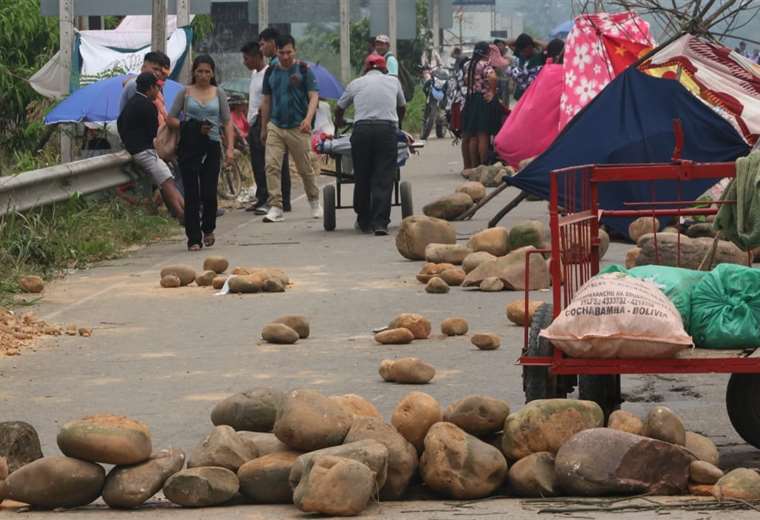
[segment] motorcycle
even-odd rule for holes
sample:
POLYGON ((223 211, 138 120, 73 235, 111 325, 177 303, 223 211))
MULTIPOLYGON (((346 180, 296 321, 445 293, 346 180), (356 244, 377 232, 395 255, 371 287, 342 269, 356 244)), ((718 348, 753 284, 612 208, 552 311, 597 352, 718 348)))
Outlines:
POLYGON ((430 71, 423 72, 423 92, 426 97, 426 103, 423 115, 423 121, 421 139, 426 140, 431 133, 434 126, 437 138, 444 138, 448 124, 446 116, 448 85, 451 78, 450 73, 446 68, 438 67, 430 71))

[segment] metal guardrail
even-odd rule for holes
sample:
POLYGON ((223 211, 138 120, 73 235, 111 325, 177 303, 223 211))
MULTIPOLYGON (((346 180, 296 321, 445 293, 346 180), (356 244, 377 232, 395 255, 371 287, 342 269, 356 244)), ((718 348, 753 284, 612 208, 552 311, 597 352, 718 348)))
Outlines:
POLYGON ((100 156, 21 173, 14 176, 0 177, 0 216, 16 211, 21 211, 65 200, 76 194, 88 194, 115 187, 128 182, 134 179, 125 167, 132 162, 131 156, 125 151, 100 156))

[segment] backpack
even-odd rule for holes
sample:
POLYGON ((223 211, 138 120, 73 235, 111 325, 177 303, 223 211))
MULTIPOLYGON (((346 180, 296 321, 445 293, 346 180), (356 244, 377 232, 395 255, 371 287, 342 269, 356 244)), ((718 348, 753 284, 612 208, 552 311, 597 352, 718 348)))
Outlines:
MULTIPOLYGON (((305 62, 298 60, 299 73, 301 74, 303 81, 301 81, 301 86, 304 92, 305 96, 307 100, 307 107, 308 105, 308 92, 305 79, 308 73, 309 65, 305 62)), ((269 65, 265 73, 263 81, 265 83, 269 82, 271 77, 271 73, 273 69, 276 65, 269 65)), ((314 129, 316 120, 316 114, 312 121, 312 129, 314 129)))
MULTIPOLYGON (((410 102, 414 95, 416 88, 416 81, 403 64, 397 59, 398 65, 398 79, 401 84, 403 93, 406 101, 410 102)), ((390 55, 391 56, 396 57, 390 52, 385 55, 386 61, 390 55)))

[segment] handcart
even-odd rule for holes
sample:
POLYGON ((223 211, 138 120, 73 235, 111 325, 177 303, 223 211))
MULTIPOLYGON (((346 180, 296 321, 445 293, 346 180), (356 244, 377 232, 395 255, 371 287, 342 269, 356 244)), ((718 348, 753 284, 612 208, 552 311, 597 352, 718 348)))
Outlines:
MULTIPOLYGON (((672 359, 585 359, 570 358, 539 335, 569 304, 580 287, 600 271, 598 228, 601 218, 682 217, 714 215, 719 210, 714 207, 694 207, 699 202, 679 200, 680 190, 668 191, 668 201, 657 201, 656 192, 658 181, 672 181, 677 184, 694 180, 720 179, 736 176, 735 163, 697 163, 679 158, 684 138, 680 125, 675 121, 676 149, 671 163, 579 166, 553 171, 550 178, 550 209, 551 249, 531 251, 526 258, 526 287, 528 283, 530 255, 551 253, 552 303, 542 305, 534 315, 532 323, 525 325, 523 353, 518 362, 523 368, 523 386, 527 402, 537 399, 566 397, 577 386, 581 399, 598 402, 607 416, 621 405, 620 377, 624 374, 661 374, 724 373, 731 374, 726 393, 727 412, 736 431, 749 444, 760 448, 760 387, 760 349, 710 350, 697 348, 684 351, 672 359), (605 183, 623 183, 646 183, 652 194, 651 202, 625 204, 626 209, 606 210, 599 208, 599 191, 605 183)), ((526 288, 525 311, 528 316, 528 292, 526 288)), ((680 265, 680 245, 677 258, 680 265)), ((730 205, 736 201, 723 201, 730 205)))
MULTIPOLYGON (((354 184, 355 180, 351 158, 350 136, 345 134, 331 139, 325 140, 317 145, 317 152, 327 154, 335 163, 335 171, 322 169, 322 173, 329 176, 334 176, 336 180, 335 184, 329 184, 323 188, 324 227, 325 231, 334 231, 336 227, 336 209, 353 209, 353 203, 343 205, 342 190, 343 184, 354 184)), ((398 154, 397 167, 395 173, 392 206, 401 206, 402 219, 413 215, 413 204, 411 184, 407 181, 400 181, 400 175, 401 167, 405 165, 411 153, 424 146, 424 144, 411 141, 409 134, 399 131, 398 136, 398 154)))

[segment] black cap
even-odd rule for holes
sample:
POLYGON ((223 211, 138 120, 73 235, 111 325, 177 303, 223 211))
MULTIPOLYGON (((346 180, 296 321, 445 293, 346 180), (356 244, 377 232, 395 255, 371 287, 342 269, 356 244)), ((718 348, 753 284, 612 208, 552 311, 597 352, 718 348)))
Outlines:
POLYGON ((136 79, 136 83, 137 91, 142 93, 146 93, 151 87, 157 84, 157 79, 152 72, 142 72, 136 79))

